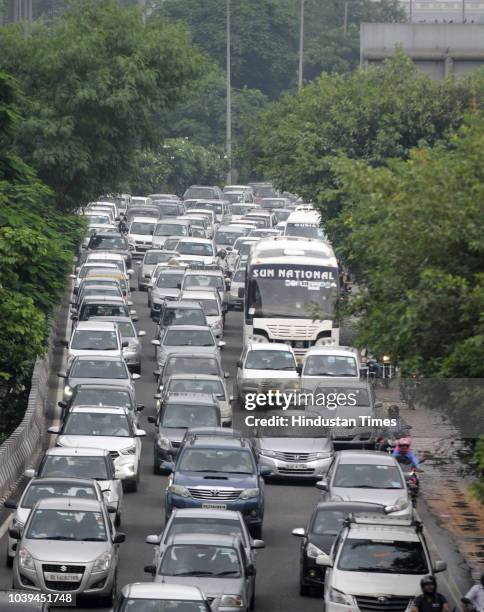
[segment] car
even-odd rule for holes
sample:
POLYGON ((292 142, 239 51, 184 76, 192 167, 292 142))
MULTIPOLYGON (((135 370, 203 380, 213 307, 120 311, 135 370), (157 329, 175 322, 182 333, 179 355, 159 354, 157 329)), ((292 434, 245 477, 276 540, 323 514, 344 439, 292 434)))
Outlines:
POLYGON ((130 201, 128 205, 128 211, 131 207, 132 208, 147 206, 151 206, 152 205, 152 201, 151 197, 147 196, 133 196, 130 201))
MULTIPOLYGON (((278 224, 282 222, 285 222, 291 213, 293 211, 289 208, 276 208, 272 210, 276 218, 278 224)), ((280 229, 276 224, 276 229, 280 229)))
POLYGON ((211 264, 215 262, 215 252, 213 243, 210 239, 200 238, 188 237, 186 238, 181 238, 178 242, 175 250, 180 253, 184 261, 193 261, 200 262, 204 264, 211 264))
POLYGON ((155 201, 164 200, 169 201, 180 202, 181 198, 176 194, 170 193, 157 193, 155 194, 151 194, 147 197, 151 198, 151 200, 155 201))
POLYGON ((421 523, 410 518, 390 516, 356 515, 345 523, 337 539, 333 544, 331 553, 318 555, 315 562, 326 569, 324 595, 324 609, 328 612, 357 612, 362 609, 382 609, 382 604, 391 606, 393 610, 404 611, 409 607, 415 596, 420 590, 420 581, 425 576, 445 571, 446 563, 440 560, 433 562, 421 523))
POLYGON ((236 220, 240 220, 244 215, 251 211, 256 210, 258 208, 256 204, 252 202, 239 202, 235 201, 229 205, 230 221, 231 222, 236 220))
POLYGON ((205 234, 203 237, 207 238, 212 239, 214 230, 212 223, 212 219, 208 215, 209 211, 203 211, 207 214, 205 214, 189 211, 184 216, 184 218, 189 219, 191 223, 192 227, 192 235, 195 236, 194 232, 195 228, 203 229, 205 234))
POLYGON ((76 294, 78 293, 79 287, 83 279, 87 278, 89 272, 93 270, 100 271, 106 271, 112 273, 116 272, 120 273, 118 266, 116 264, 108 262, 104 263, 94 262, 91 261, 90 263, 85 262, 80 266, 78 268, 76 274, 71 274, 70 278, 74 280, 73 292, 76 294))
POLYGON ((229 297, 229 310, 243 310, 245 285, 246 273, 246 268, 245 264, 241 264, 236 267, 232 276, 229 297))
POLYGON ((254 540, 251 536, 241 513, 237 511, 214 509, 210 510, 195 508, 175 508, 172 512, 161 535, 150 535, 145 538, 146 543, 157 546, 161 543, 165 544, 175 535, 182 533, 199 533, 223 535, 230 535, 239 537, 244 547, 246 556, 255 567, 256 555, 254 551, 264 548, 265 544, 263 540, 254 540))
POLYGON ((148 417, 148 421, 154 423, 156 428, 156 434, 154 444, 154 474, 163 473, 163 462, 168 461, 173 461, 176 456, 182 440, 187 429, 203 425, 217 427, 221 424, 220 408, 215 395, 180 392, 173 392, 167 394, 157 416, 148 417))
POLYGON ((114 530, 104 503, 94 499, 68 498, 50 498, 39 500, 31 511, 24 530, 10 528, 9 535, 18 541, 13 568, 13 588, 22 590, 47 593, 54 591, 69 592, 95 598, 104 605, 112 605, 116 592, 116 580, 118 560, 118 545, 125 541, 125 535, 114 530))
POLYGON ((271 183, 259 182, 252 182, 248 184, 252 188, 255 198, 255 202, 259 205, 264 197, 278 197, 278 193, 271 183))
POLYGON ((112 317, 130 317, 133 321, 138 321, 136 310, 130 309, 126 301, 123 297, 113 297, 98 295, 85 296, 76 313, 70 316, 73 321, 87 321, 94 317, 101 317, 105 316, 112 317))
POLYGON ((159 339, 152 340, 152 344, 156 346, 156 357, 159 369, 162 371, 168 356, 178 353, 183 353, 189 350, 194 354, 202 354, 207 356, 218 355, 218 350, 226 344, 222 341, 217 342, 209 326, 187 325, 176 325, 165 328, 159 339))
POLYGON ((166 239, 164 245, 164 250, 175 250, 177 245, 179 241, 184 236, 171 236, 166 239))
POLYGON ((163 301, 168 300, 176 300, 180 298, 181 286, 184 274, 184 268, 176 266, 174 267, 168 267, 160 272, 155 285, 150 288, 149 293, 149 298, 151 310, 150 315, 153 320, 158 320, 163 301))
POLYGON ((177 269, 180 271, 184 270, 186 266, 182 261, 179 253, 175 251, 164 251, 169 254, 166 261, 158 263, 153 269, 151 276, 147 284, 148 296, 147 305, 151 308, 151 292, 152 288, 156 286, 158 278, 161 272, 165 271, 167 269, 177 269))
POLYGON ((125 408, 117 407, 77 406, 71 409, 62 426, 53 426, 48 428, 49 433, 57 435, 56 445, 66 447, 102 448, 108 451, 113 459, 118 477, 122 480, 124 490, 136 492, 140 477, 141 438, 146 435, 145 431, 136 427, 133 418, 125 408))
POLYGON ((166 238, 170 236, 176 236, 187 237, 191 236, 191 220, 187 218, 183 217, 181 218, 177 218, 163 219, 158 221, 154 229, 152 244, 154 248, 163 249, 166 238))
POLYGON ((184 192, 183 196, 183 200, 192 199, 210 199, 223 200, 223 196, 222 192, 218 186, 208 186, 192 185, 184 192))
MULTIPOLYGON (((160 211, 159 207, 154 205, 148 206, 141 206, 129 207, 126 213, 126 220, 128 225, 135 219, 141 222, 145 219, 146 220, 150 220, 155 219, 156 221, 159 219, 160 211)), ((147 235, 143 233, 142 235, 147 235)))
POLYGON ((361 375, 358 354, 357 350, 349 347, 333 346, 314 346, 309 348, 304 357, 301 375, 301 387, 307 390, 313 390, 318 386, 319 382, 322 378, 340 379, 359 381, 361 375))
POLYGON ((122 297, 129 306, 132 302, 128 302, 122 292, 120 284, 115 280, 107 280, 103 282, 96 283, 95 281, 88 279, 83 279, 78 290, 76 298, 70 302, 72 307, 71 310, 76 312, 84 297, 94 295, 114 297, 122 297))
POLYGON ((121 522, 123 490, 111 456, 108 451, 97 448, 71 447, 50 447, 44 453, 37 470, 30 468, 25 470, 24 477, 31 478, 37 477, 42 478, 88 478, 97 481, 103 492, 107 504, 112 505, 116 508, 115 522, 118 526, 121 522))
MULTIPOLYGON (((92 268, 88 269, 85 278, 80 281, 79 288, 84 284, 92 283, 93 284, 102 284, 108 282, 117 282, 121 288, 122 294, 128 305, 132 305, 129 300, 131 289, 128 278, 117 269, 112 267, 108 269, 104 268, 92 268)), ((73 294, 76 294, 76 287, 74 286, 73 294)))
POLYGON ((212 210, 215 214, 215 223, 217 224, 224 223, 230 215, 229 202, 225 196, 223 200, 219 200, 207 199, 199 200, 199 207, 204 210, 212 210))
POLYGON ((247 235, 248 232, 243 228, 236 225, 231 224, 229 225, 220 225, 217 229, 214 235, 214 243, 217 250, 224 249, 228 251, 232 249, 235 242, 238 238, 247 235))
POLYGON ((218 375, 200 374, 192 374, 177 373, 170 376, 167 380, 163 388, 163 393, 155 394, 155 399, 159 402, 158 409, 164 402, 168 394, 175 392, 180 392, 215 395, 220 407, 222 425, 230 426, 232 419, 232 411, 231 404, 233 397, 229 396, 224 379, 218 375))
POLYGON ((165 512, 168 519, 173 508, 183 508, 198 507, 210 509, 226 509, 240 511, 254 538, 261 538, 264 513, 264 482, 262 476, 270 474, 270 469, 258 465, 250 442, 240 437, 228 437, 204 435, 194 435, 184 445, 178 454, 175 463, 165 462, 161 467, 171 473, 169 483, 165 493, 165 512))
POLYGON ((237 239, 233 246, 233 250, 229 252, 228 257, 229 266, 233 269, 237 267, 246 263, 250 254, 251 247, 259 241, 259 239, 251 236, 244 236, 237 239))
POLYGON ((133 255, 138 256, 143 256, 146 251, 152 248, 153 235, 158 219, 157 217, 150 217, 138 216, 138 214, 132 218, 130 223, 127 236, 133 255))
POLYGON ((176 610, 190 612, 211 612, 211 608, 208 600, 199 588, 195 586, 189 585, 162 583, 145 583, 139 582, 126 585, 122 589, 118 598, 113 612, 129 612, 132 610, 142 611, 140 610, 176 610))
POLYGON ((217 376, 224 378, 229 378, 229 373, 223 371, 220 355, 214 354, 210 356, 202 353, 196 354, 190 351, 186 351, 170 355, 167 358, 163 372, 159 370, 154 371, 154 375, 159 379, 159 383, 158 392, 161 392, 166 381, 175 373, 190 374, 207 374, 217 376))
POLYGON ((379 514, 383 516, 390 512, 383 506, 367 502, 333 501, 335 502, 321 502, 317 504, 312 513, 307 528, 296 528, 292 529, 292 535, 301 538, 300 555, 300 596, 306 596, 314 594, 322 597, 324 590, 325 567, 317 564, 316 560, 320 554, 329 554, 336 538, 343 527, 345 520, 356 513, 367 514, 379 514))
POLYGON ((146 252, 140 265, 141 265, 138 277, 138 288, 140 291, 145 290, 148 288, 153 273, 158 263, 167 263, 174 257, 179 257, 179 254, 173 251, 167 251, 160 249, 151 249, 146 252))
POLYGON ((216 338, 219 340, 223 337, 223 325, 224 315, 223 308, 219 293, 217 289, 209 288, 211 289, 196 290, 193 288, 189 290, 182 291, 180 295, 180 300, 185 300, 196 301, 202 306, 207 322, 216 338))
POLYGON ((299 375, 294 352, 291 347, 283 343, 266 343, 250 342, 243 350, 241 357, 237 362, 237 370, 234 393, 241 408, 245 408, 247 394, 264 393, 270 390, 282 390, 295 391, 299 389, 299 375))
POLYGON ((196 301, 185 299, 178 301, 167 300, 162 303, 159 318, 159 322, 158 339, 165 329, 171 326, 184 325, 196 325, 207 326, 208 324, 202 307, 200 303, 196 301))
POLYGON ((91 321, 102 321, 113 322, 117 327, 121 336, 123 348, 122 355, 130 371, 141 374, 142 350, 142 345, 140 339, 146 335, 145 330, 136 330, 131 317, 94 317, 91 321))
POLYGON ((253 609, 255 605, 255 569, 246 556, 242 542, 239 538, 229 535, 207 534, 179 534, 173 536, 166 545, 163 545, 157 562, 145 567, 145 571, 151 574, 155 582, 193 585, 194 580, 207 596, 213 612, 232 612, 253 609))
POLYGON ((86 321, 80 321, 73 330, 70 340, 63 341, 64 346, 68 348, 68 360, 78 356, 117 356, 121 357, 124 349, 128 347, 128 341, 123 339, 119 327, 115 322, 94 320, 91 319, 86 321))
MULTIPOLYGON (((259 464, 269 467, 271 471, 271 479, 291 478, 304 479, 319 479, 326 476, 334 456, 334 449, 331 437, 330 431, 323 428, 292 424, 292 426, 272 427, 264 427, 257 430, 254 439, 254 447, 257 453, 259 464)), ((302 415, 306 418, 317 417, 315 413, 298 410, 284 410, 284 415, 288 420, 302 415)), ((267 418, 280 416, 281 410, 267 411, 267 418)))
POLYGON ((260 203, 261 209, 266 210, 273 212, 274 209, 279 208, 283 209, 287 206, 288 202, 287 198, 282 197, 278 198, 272 197, 263 197, 260 203))
POLYGON ((249 192, 242 189, 231 189, 226 191, 224 190, 224 199, 228 201, 230 205, 231 209, 233 204, 238 204, 253 203, 253 195, 249 192))
POLYGON ((395 516, 413 516, 413 507, 408 492, 404 475, 398 462, 395 458, 388 454, 376 451, 354 450, 337 452, 327 476, 315 485, 322 491, 322 500, 327 501, 346 501, 371 502, 394 508, 395 516))
POLYGON ((264 210, 257 210, 252 212, 247 213, 244 218, 251 221, 256 221, 263 220, 264 224, 259 227, 272 228, 277 224, 277 220, 275 216, 272 212, 264 210))
POLYGON ((188 290, 203 290, 207 288, 215 288, 219 293, 225 313, 228 309, 228 296, 227 285, 223 270, 217 266, 189 265, 185 272, 182 284, 182 292, 188 290))
POLYGON ((88 227, 81 244, 80 248, 80 252, 88 247, 89 241, 91 236, 98 233, 107 233, 105 232, 113 233, 117 232, 117 227, 113 224, 110 223, 108 224, 89 223, 88 227))
MULTIPOLYGON (((67 497, 95 499, 101 502, 105 502, 102 489, 97 481, 89 479, 58 477, 59 478, 33 478, 27 484, 18 501, 11 498, 4 501, 4 507, 15 511, 12 515, 9 527, 18 529, 21 531, 24 527, 31 511, 37 501, 50 497, 67 497)), ((12 567, 18 542, 12 538, 8 537, 6 562, 8 567, 12 567)), ((118 510, 116 505, 107 505, 108 512, 112 515, 118 510)))
POLYGON ((82 263, 87 258, 88 254, 94 251, 108 251, 122 254, 126 262, 127 268, 131 268, 132 264, 132 256, 127 239, 118 232, 107 232, 99 233, 97 232, 91 236, 86 248, 82 254, 80 262, 82 263))
POLYGON ((57 377, 65 379, 65 384, 63 392, 64 399, 68 399, 72 394, 74 389, 78 384, 95 383, 99 384, 101 381, 105 384, 128 388, 134 391, 133 382, 139 378, 139 374, 134 373, 130 373, 126 363, 123 358, 117 357, 87 356, 79 356, 72 359, 68 366, 67 370, 58 372, 57 377))
POLYGON ((122 254, 114 252, 106 251, 99 251, 97 250, 88 254, 85 263, 98 263, 101 267, 107 263, 116 265, 122 273, 130 277, 134 274, 134 270, 127 268, 125 259, 122 254))

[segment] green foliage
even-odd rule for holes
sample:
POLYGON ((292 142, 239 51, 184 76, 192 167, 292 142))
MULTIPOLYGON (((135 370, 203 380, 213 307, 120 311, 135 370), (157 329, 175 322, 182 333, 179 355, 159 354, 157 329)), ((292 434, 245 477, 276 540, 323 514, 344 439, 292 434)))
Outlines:
POLYGON ((476 450, 474 456, 477 462, 479 473, 480 471, 480 479, 471 485, 471 492, 477 500, 478 499, 484 505, 484 437, 481 436, 476 446, 476 450))
MULTIPOLYGON (((232 72, 234 87, 257 89, 272 98, 278 97, 282 91, 295 87, 297 80, 299 40, 299 2, 295 0, 239 0, 231 3, 232 72)), ((337 0, 322 1, 316 0, 305 0, 305 77, 311 80, 323 70, 330 72, 351 70, 359 64, 359 25, 362 20, 370 21, 395 20, 401 18, 402 14, 395 0, 374 1, 370 0, 354 0, 348 3, 348 27, 346 35, 343 31, 344 15, 344 2, 337 0)), ((161 11, 172 19, 183 21, 189 25, 195 44, 224 69, 226 43, 225 32, 226 0, 183 0, 166 0, 160 3, 161 11)))
POLYGON ((137 165, 137 171, 132 188, 134 193, 144 194, 152 192, 173 192, 181 195, 188 185, 196 183, 207 184, 219 184, 223 182, 226 169, 226 162, 216 150, 206 148, 201 145, 191 142, 186 138, 179 138, 175 139, 166 139, 162 146, 154 150, 142 150, 138 152, 137 165))
POLYGON ((54 190, 57 205, 60 210, 72 210, 101 193, 113 191, 133 170, 136 148, 143 144, 158 141, 156 115, 167 111, 183 96, 189 83, 199 74, 203 62, 190 45, 183 27, 168 24, 162 17, 152 18, 144 27, 137 9, 120 9, 116 0, 77 0, 50 26, 43 23, 33 23, 30 37, 24 37, 21 27, 14 25, 4 27, 0 39, 0 68, 15 74, 19 80, 25 95, 21 108, 24 119, 17 132, 17 147, 22 157, 34 166, 42 180, 54 190))

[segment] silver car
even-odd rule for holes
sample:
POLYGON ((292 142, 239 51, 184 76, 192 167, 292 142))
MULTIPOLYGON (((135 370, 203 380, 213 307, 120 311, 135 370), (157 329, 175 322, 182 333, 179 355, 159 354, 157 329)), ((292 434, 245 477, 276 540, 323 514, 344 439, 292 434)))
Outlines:
MULTIPOLYGON (((26 523, 32 509, 39 500, 51 497, 67 497, 95 499, 103 503, 106 501, 103 495, 103 491, 96 480, 88 479, 59 477, 61 478, 34 478, 29 481, 18 501, 7 499, 4 503, 4 507, 16 511, 12 515, 10 527, 22 530, 26 523)), ((6 565, 12 567, 17 545, 17 541, 8 536, 6 565)), ((108 512, 113 516, 117 509, 115 505, 108 505, 108 512)))
POLYGON ((175 300, 179 299, 184 272, 184 267, 167 267, 166 270, 162 270, 157 278, 156 283, 151 288, 149 292, 149 300, 151 308, 151 317, 155 319, 159 318, 162 304, 164 300, 175 300))
POLYGON ((118 545, 126 540, 124 534, 115 532, 104 504, 98 500, 69 498, 49 498, 39 501, 32 510, 24 530, 10 529, 9 536, 19 541, 13 567, 13 588, 47 593, 60 591, 91 596, 104 605, 112 605, 116 592, 116 573, 118 562, 118 545))
POLYGON ((111 321, 117 324, 123 343, 122 355, 130 371, 141 374, 142 350, 142 345, 140 339, 146 335, 145 330, 136 330, 131 317, 94 317, 91 321, 111 321))
POLYGON ((168 610, 177 610, 189 612, 212 612, 208 600, 198 587, 194 586, 153 583, 143 583, 139 582, 126 585, 121 591, 113 612, 129 612, 132 610, 168 610))
POLYGON ((159 263, 165 263, 172 259, 174 252, 166 251, 159 249, 150 249, 145 254, 143 259, 140 263, 140 267, 138 279, 138 290, 142 291, 148 288, 151 277, 154 270, 159 263))
POLYGON ((322 491, 322 501, 353 501, 377 503, 387 507, 394 507, 393 516, 412 517, 413 509, 409 496, 404 476, 399 464, 394 457, 377 451, 349 450, 338 452, 326 479, 321 480, 316 486, 322 491))
POLYGON ((239 612, 253 607, 255 603, 255 568, 246 556, 244 547, 240 538, 229 535, 203 534, 177 534, 171 537, 167 543, 160 543, 160 554, 153 564, 145 567, 145 571, 152 574, 155 582, 169 583, 183 585, 196 585, 206 594, 213 612, 239 612))

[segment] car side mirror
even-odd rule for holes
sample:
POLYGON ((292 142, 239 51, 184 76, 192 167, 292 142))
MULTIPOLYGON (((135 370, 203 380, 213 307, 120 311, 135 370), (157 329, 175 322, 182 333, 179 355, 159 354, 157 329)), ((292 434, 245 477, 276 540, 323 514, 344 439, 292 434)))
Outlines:
POLYGON ((122 348, 127 348, 129 346, 129 342, 127 341, 122 341, 122 348))
POLYGON ((137 333, 138 337, 142 337, 146 336, 146 331, 142 330, 139 330, 137 333))
POLYGON ((145 539, 145 543, 153 545, 157 545, 160 543, 161 539, 159 535, 148 535, 145 539))
POLYGON ((242 366, 242 360, 237 360, 236 365, 239 368, 243 367, 242 366))
POLYGON ((60 378, 67 378, 67 373, 65 371, 61 371, 57 373, 57 376, 60 378))
POLYGON ((145 407, 144 404, 137 404, 136 407, 136 411, 143 411, 145 407))
POLYGON ((156 339, 153 339, 151 342, 152 345, 156 346, 160 346, 161 344, 160 340, 156 339))
POLYGON ((302 374, 302 370, 303 368, 302 364, 297 364, 296 367, 296 372, 300 375, 302 374))
POLYGON ((120 544, 126 541, 126 535, 123 533, 121 533, 119 532, 114 535, 113 540, 112 540, 114 544, 120 544))
POLYGON ((148 416, 147 420, 148 420, 149 423, 156 424, 157 420, 157 417, 153 416, 148 416))
MULTIPOLYGON (((69 277, 71 279, 75 279, 78 277, 74 274, 70 274, 69 277)), ((83 248, 85 248, 84 246, 83 248)))
POLYGON ((319 555, 316 558, 316 565, 320 566, 331 567, 333 566, 332 561, 329 555, 328 555, 324 553, 319 555))
POLYGON ((47 430, 48 433, 53 434, 59 434, 60 430, 60 427, 58 426, 52 426, 47 429, 47 430))
POLYGON ((316 483, 316 488, 322 491, 327 491, 329 490, 329 486, 327 480, 325 479, 323 479, 317 482, 316 483))
POLYGON ((9 537, 15 540, 20 540, 21 538, 21 534, 19 529, 17 528, 12 528, 10 529, 9 530, 9 537))
POLYGON ((36 476, 36 472, 33 468, 29 468, 24 471, 24 476, 27 478, 33 478, 36 476))
POLYGON ((306 535, 305 529, 303 528, 294 528, 291 533, 293 536, 300 537, 305 537, 306 535))
POLYGON ((63 401, 59 401, 57 405, 62 409, 64 410, 67 409, 68 405, 66 401, 62 400, 63 401))
POLYGON ((250 564, 249 564, 246 569, 246 575, 249 576, 255 576, 255 569, 254 565, 250 564))
POLYGON ((253 539, 251 543, 251 549, 260 549, 265 548, 265 543, 263 540, 259 539, 253 539))
POLYGON ((144 566, 144 572, 151 574, 153 576, 155 576, 156 572, 156 566, 153 564, 148 565, 144 566))
POLYGON ((272 469, 268 466, 264 466, 264 465, 260 467, 260 474, 262 477, 271 475, 272 473, 272 469))
POLYGON ((78 319, 78 315, 76 314, 72 314, 70 318, 73 321, 77 321, 78 319))
POLYGON ((433 573, 439 573, 445 571, 447 568, 447 564, 445 561, 441 560, 437 560, 434 565, 433 571, 435 572, 433 573))
POLYGON ((219 341, 217 344, 218 348, 221 349, 226 346, 226 342, 222 341, 219 341))
POLYGON ((69 341, 65 339, 64 339, 60 341, 61 346, 66 347, 70 346, 69 345, 69 341))
POLYGON ((141 378, 140 374, 134 373, 132 374, 131 375, 131 376, 133 380, 137 380, 141 378))
POLYGON ((226 379, 230 378, 230 373, 228 372, 224 372, 224 379, 226 379))
POLYGON ((167 473, 173 473, 175 467, 173 462, 171 462, 163 461, 161 464, 161 468, 167 473))
POLYGON ((131 319, 133 322, 137 322, 139 321, 139 317, 137 315, 133 315, 132 314, 131 319))
POLYGON ((18 503, 13 500, 14 499, 7 499, 6 501, 5 499, 4 506, 5 508, 14 510, 18 508, 18 503))
POLYGON ((136 429, 135 432, 136 437, 145 437, 146 435, 146 431, 142 429, 136 429))

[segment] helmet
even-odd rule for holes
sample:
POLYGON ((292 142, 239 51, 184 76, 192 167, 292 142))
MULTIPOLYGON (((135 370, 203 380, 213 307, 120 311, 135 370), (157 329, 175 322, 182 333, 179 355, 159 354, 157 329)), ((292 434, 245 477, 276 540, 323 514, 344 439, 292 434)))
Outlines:
POLYGON ((398 440, 398 446, 400 447, 405 446, 409 448, 411 447, 411 438, 407 437, 405 437, 398 440))
POLYGON ((437 585, 435 577, 433 575, 430 575, 423 577, 420 582, 420 585, 423 590, 425 586, 432 585, 435 589, 437 585))
POLYGON ((388 414, 389 418, 398 418, 399 416, 399 406, 397 405, 393 405, 388 408, 388 414))
POLYGON ((225 249, 221 249, 218 254, 222 259, 226 257, 227 253, 225 249))

